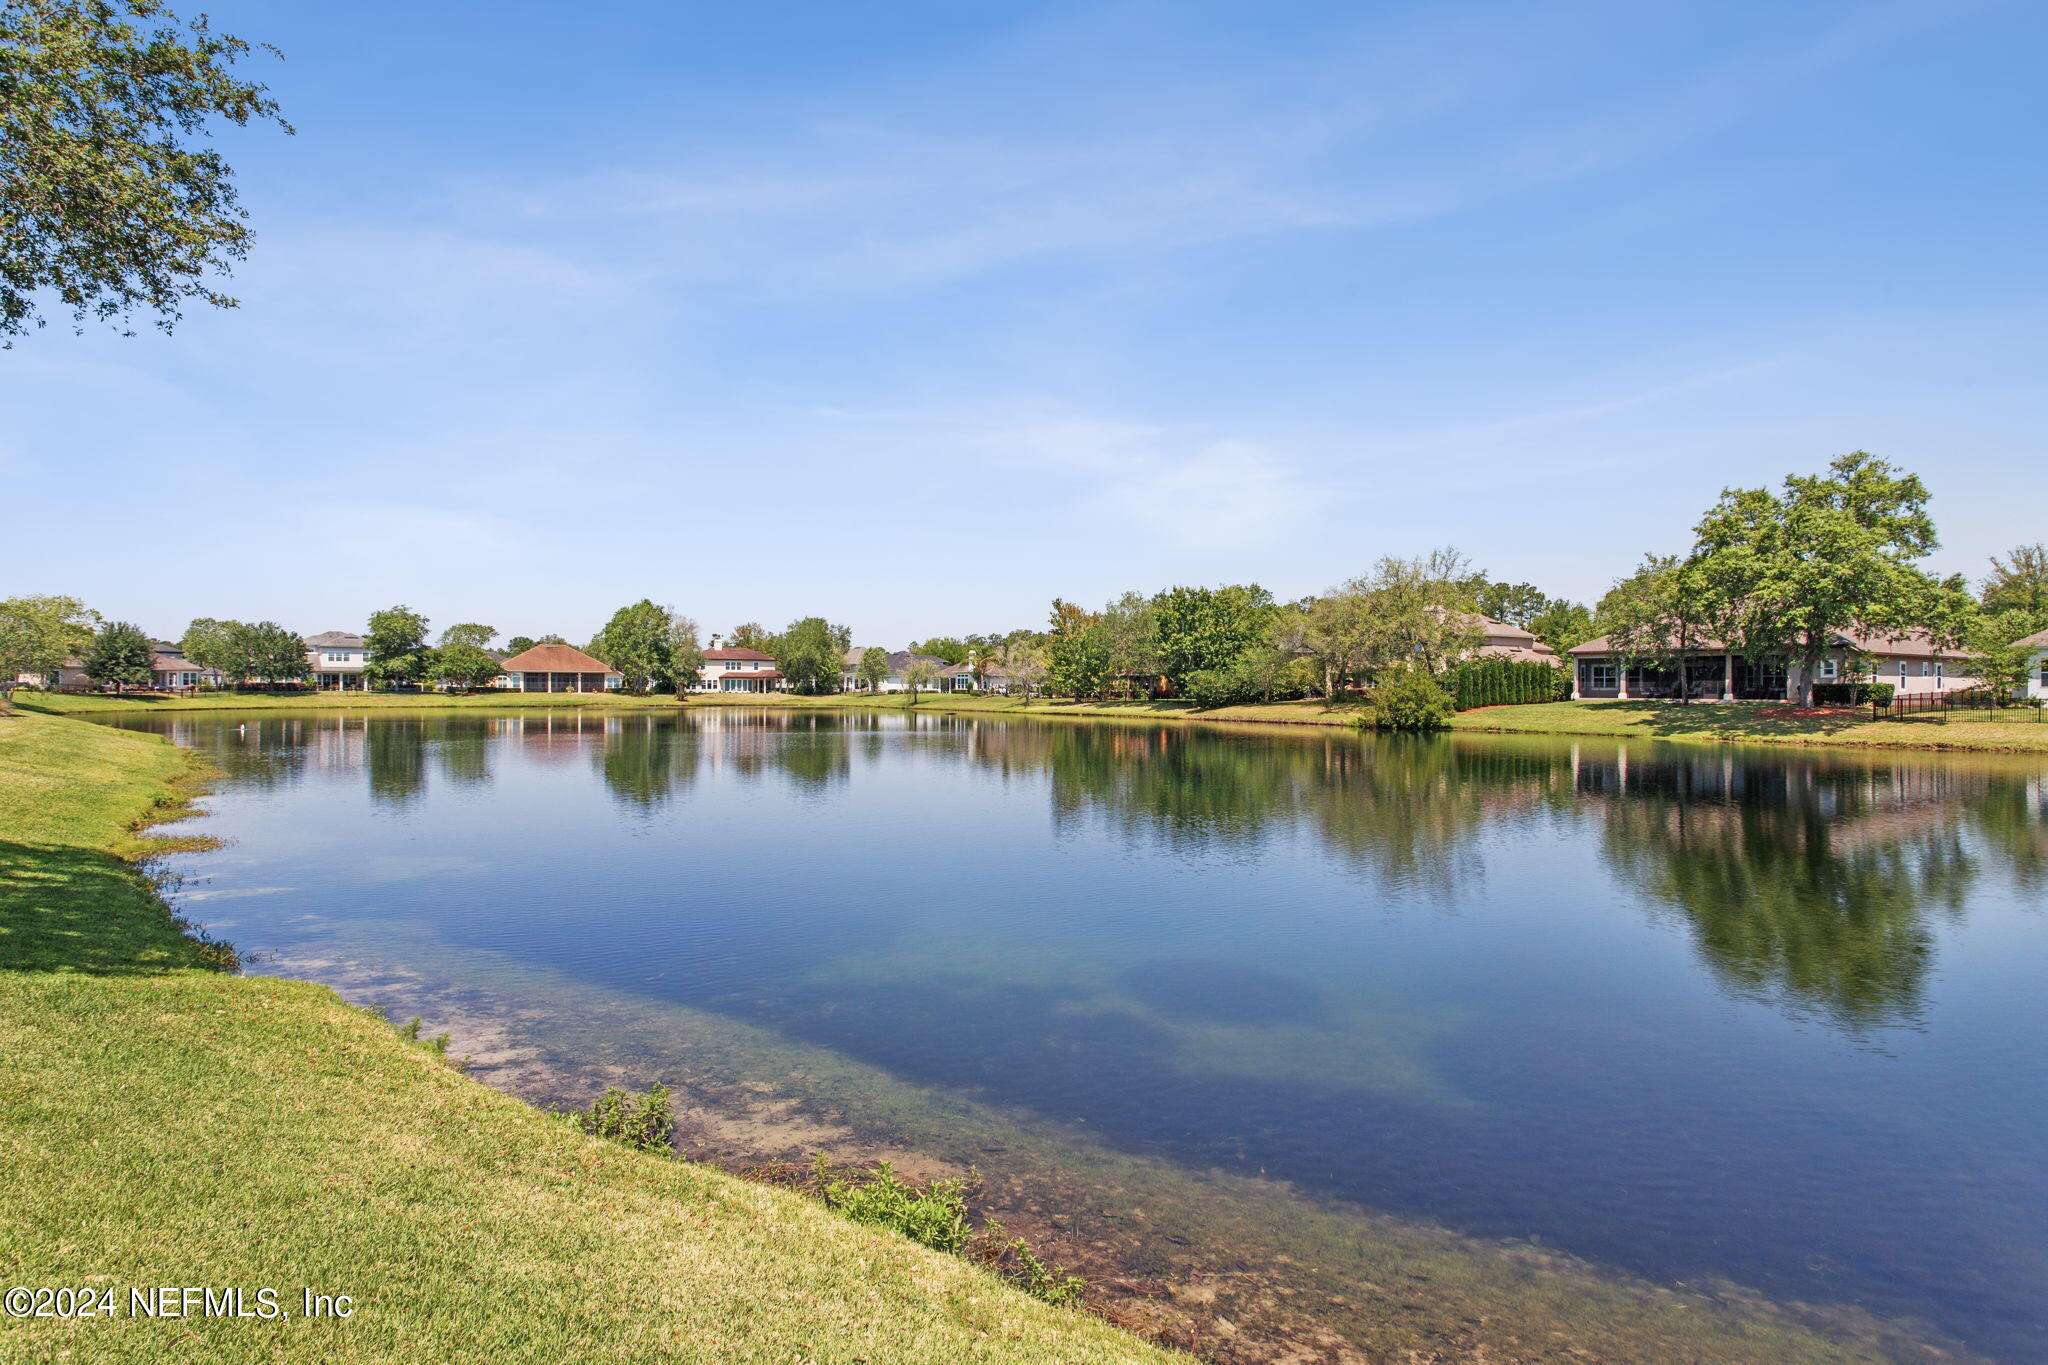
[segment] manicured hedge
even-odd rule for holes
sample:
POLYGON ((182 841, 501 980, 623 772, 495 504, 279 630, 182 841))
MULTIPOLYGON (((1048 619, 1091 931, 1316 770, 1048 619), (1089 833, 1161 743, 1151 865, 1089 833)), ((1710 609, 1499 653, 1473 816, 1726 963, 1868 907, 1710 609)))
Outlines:
POLYGON ((1568 666, 1494 658, 1479 658, 1452 666, 1439 681, 1452 696, 1457 710, 1462 711, 1482 706, 1538 703, 1565 700, 1571 696, 1571 675, 1568 666))
POLYGON ((1813 686, 1813 701, 1815 705, 1852 705, 1871 704, 1886 706, 1891 703, 1895 689, 1894 684, 1878 682, 1840 683, 1817 683, 1813 686))

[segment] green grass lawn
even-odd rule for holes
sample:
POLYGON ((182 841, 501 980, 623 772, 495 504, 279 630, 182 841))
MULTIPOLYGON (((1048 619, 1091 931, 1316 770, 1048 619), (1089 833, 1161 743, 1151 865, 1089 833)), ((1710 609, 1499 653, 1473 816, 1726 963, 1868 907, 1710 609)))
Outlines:
POLYGON ((1454 720, 1454 728, 1463 731, 1597 735, 1700 741, 2048 753, 2048 719, 2031 710, 1955 711, 1945 724, 1935 715, 1895 721, 1870 721, 1868 709, 1833 717, 1783 718, 1768 714, 1779 708, 1767 703, 1697 704, 1683 706, 1667 702, 1606 700, 1495 707, 1461 713, 1454 720))
POLYGON ((0 1321, 5 1358, 72 1361, 503 1362, 1160 1362, 1172 1358, 1090 1316, 1040 1304, 965 1263, 841 1219, 796 1195, 598 1141, 459 1074, 320 985, 210 971, 205 948, 181 933, 129 859, 150 849, 135 827, 174 803, 188 758, 159 739, 44 714, 0 718, 0 1284, 115 1288, 120 1319, 0 1321), (127 1318, 131 1285, 276 1290, 290 1320, 127 1318), (353 1298, 348 1320, 298 1316, 303 1289, 353 1298))

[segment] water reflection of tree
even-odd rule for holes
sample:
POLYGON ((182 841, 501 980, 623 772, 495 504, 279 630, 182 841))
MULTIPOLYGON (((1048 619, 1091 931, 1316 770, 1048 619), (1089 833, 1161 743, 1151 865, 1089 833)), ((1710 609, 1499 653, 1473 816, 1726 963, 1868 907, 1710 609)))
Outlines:
POLYGON ((492 743, 490 723, 482 718, 470 716, 440 716, 431 723, 430 738, 439 770, 444 778, 453 784, 471 786, 490 783, 492 776, 490 762, 492 743))
POLYGON ((294 717, 271 717, 233 723, 192 720, 177 723, 168 728, 171 742, 197 750, 212 762, 232 785, 269 790, 293 785, 304 777, 310 753, 322 739, 309 721, 294 717))
POLYGON ((1581 776, 1599 792, 1605 808, 1603 846, 1610 866, 1659 902, 1680 912, 1708 966, 1729 990, 1856 1030, 1912 1021, 1920 1011, 1933 952, 1932 917, 1959 913, 1980 872, 1956 826, 1959 807, 1983 799, 1986 781, 1936 766, 1892 767, 1797 758, 1701 754, 1634 760, 1624 778, 1618 772, 1622 759, 1582 763, 1581 776))
POLYGON ((605 726, 603 741, 595 756, 597 769, 611 795, 623 804, 649 811, 669 800, 679 782, 686 783, 694 776, 694 746, 681 742, 676 722, 670 717, 649 714, 614 718, 605 726))
POLYGON ((396 806, 410 804, 425 788, 426 758, 425 725, 418 717, 378 716, 363 727, 362 753, 371 798, 378 804, 396 806))
POLYGON ((1569 781, 1551 756, 1489 749, 1434 737, 1363 738, 1347 734, 1286 739, 1175 728, 1038 726, 984 725, 968 748, 975 762, 1010 776, 1041 770, 1049 775, 1055 828, 1074 830, 1097 821, 1126 839, 1159 844, 1182 853, 1255 853, 1276 837, 1304 828, 1351 869, 1386 884, 1447 894, 1481 869, 1473 835, 1486 823, 1569 798, 1569 781))

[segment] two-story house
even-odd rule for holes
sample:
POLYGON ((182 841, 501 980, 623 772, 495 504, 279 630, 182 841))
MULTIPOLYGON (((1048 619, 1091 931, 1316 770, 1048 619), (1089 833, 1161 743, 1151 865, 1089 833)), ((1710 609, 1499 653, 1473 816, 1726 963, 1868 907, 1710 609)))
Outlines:
POLYGON ((762 693, 789 690, 787 679, 776 667, 774 659, 765 653, 744 647, 719 647, 715 645, 704 652, 704 662, 693 691, 752 692, 762 693))
POLYGON ((350 632, 330 631, 306 637, 309 671, 314 687, 323 690, 368 690, 368 681, 365 672, 369 652, 364 637, 350 632))

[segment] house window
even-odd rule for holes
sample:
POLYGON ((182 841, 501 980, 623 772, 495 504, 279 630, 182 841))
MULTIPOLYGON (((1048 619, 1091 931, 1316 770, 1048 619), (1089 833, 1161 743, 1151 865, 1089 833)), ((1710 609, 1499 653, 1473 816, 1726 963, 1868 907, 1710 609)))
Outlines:
POLYGON ((1831 658, 1825 658, 1820 661, 1819 670, 1819 677, 1823 679, 1835 679, 1838 675, 1838 660, 1831 658))
POLYGON ((1600 690, 1615 689, 1617 685, 1616 665, 1606 662, 1589 662, 1586 666, 1585 687, 1591 690, 1600 690))

